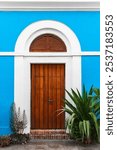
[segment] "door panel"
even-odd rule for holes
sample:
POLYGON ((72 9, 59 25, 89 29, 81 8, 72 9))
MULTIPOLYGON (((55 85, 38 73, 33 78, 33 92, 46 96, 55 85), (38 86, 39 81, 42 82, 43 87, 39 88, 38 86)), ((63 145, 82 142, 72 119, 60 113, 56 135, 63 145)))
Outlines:
POLYGON ((57 114, 57 110, 61 109, 64 104, 63 100, 65 92, 65 65, 63 64, 32 64, 31 67, 31 128, 34 129, 63 129, 65 125, 65 117, 64 113, 58 116, 57 114))

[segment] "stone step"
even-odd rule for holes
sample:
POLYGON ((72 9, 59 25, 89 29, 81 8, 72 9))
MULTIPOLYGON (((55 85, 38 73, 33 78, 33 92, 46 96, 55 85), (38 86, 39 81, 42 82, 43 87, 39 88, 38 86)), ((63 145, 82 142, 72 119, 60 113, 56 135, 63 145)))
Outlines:
POLYGON ((54 130, 50 130, 46 129, 48 130, 31 130, 31 133, 32 135, 35 134, 33 135, 37 134, 35 135, 42 134, 58 134, 56 133, 62 134, 66 133, 65 129, 60 129, 54 130))
POLYGON ((55 134, 53 135, 35 135, 31 136, 31 139, 69 139, 69 135, 65 134, 55 134))
POLYGON ((59 140, 63 139, 67 139, 66 140, 70 138, 69 135, 70 134, 67 134, 65 130, 31 130, 31 139, 61 139, 59 140))

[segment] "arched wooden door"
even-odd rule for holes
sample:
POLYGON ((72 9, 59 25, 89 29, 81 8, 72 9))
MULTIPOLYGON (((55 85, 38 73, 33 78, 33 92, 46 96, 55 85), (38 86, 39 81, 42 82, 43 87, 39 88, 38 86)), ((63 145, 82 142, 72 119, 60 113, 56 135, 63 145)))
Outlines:
MULTIPOLYGON (((32 64, 31 67, 31 129, 61 129, 65 128, 65 116, 63 112, 61 115, 58 115, 58 110, 60 110, 64 105, 64 101, 63 101, 65 94, 65 64, 32 64)), ((62 40, 57 37, 53 35, 48 34, 37 38, 33 41, 30 50, 34 52, 41 51, 41 52, 50 51, 55 49, 55 52, 59 51, 58 50, 66 52, 66 48, 62 40)))

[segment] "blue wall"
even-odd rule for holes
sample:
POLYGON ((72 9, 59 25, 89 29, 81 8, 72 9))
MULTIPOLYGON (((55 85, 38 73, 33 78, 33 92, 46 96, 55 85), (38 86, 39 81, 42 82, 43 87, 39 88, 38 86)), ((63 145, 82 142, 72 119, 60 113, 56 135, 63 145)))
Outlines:
POLYGON ((100 85, 100 57, 98 56, 83 56, 82 59, 82 86, 83 84, 86 85, 86 89, 89 90, 92 85, 95 87, 98 87, 99 89, 100 85))
MULTIPOLYGON (((68 11, 60 12, 2 12, 1 10, 0 15, 0 52, 13 52, 17 38, 22 31, 26 27, 32 23, 41 20, 54 20, 59 21, 65 24, 71 28, 74 32, 78 38, 80 42, 82 51, 99 51, 100 49, 100 12, 92 12, 94 11, 88 12, 75 12, 77 11, 71 12, 73 11, 67 12, 68 11)), ((10 111, 10 107, 14 99, 14 58, 12 57, 4 57, 0 56, 0 134, 6 134, 10 133, 9 124, 10 111)), ((99 87, 100 83, 100 68, 99 56, 93 57, 95 56, 83 56, 82 59, 82 83, 86 85, 87 89, 93 84, 94 86, 99 87)))
POLYGON ((8 134, 10 130, 9 129, 9 123, 10 109, 12 102, 13 104, 14 96, 14 58, 12 57, 0 57, 0 134, 8 134))
POLYGON ((99 19, 100 17, 100 13, 98 12, 0 12, 0 51, 14 51, 14 48, 17 38, 23 29, 33 22, 35 22, 41 20, 54 20, 62 22, 68 26, 74 31, 78 38, 80 42, 82 51, 99 51, 100 47, 100 23, 99 19))

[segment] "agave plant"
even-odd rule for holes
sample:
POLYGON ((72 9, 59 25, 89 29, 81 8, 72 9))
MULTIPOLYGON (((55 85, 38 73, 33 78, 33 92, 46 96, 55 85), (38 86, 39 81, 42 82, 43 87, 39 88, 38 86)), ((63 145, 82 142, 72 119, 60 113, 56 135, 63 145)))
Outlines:
POLYGON ((78 133, 77 137, 81 137, 83 142, 88 143, 90 143, 93 139, 94 137, 95 139, 97 138, 99 142, 99 125, 100 103, 100 93, 99 89, 91 87, 88 93, 83 85, 82 95, 77 88, 75 92, 75 90, 71 89, 71 92, 66 91, 69 96, 70 99, 65 99, 65 106, 62 111, 66 112, 70 115, 69 116, 67 120, 67 127, 68 127, 71 134, 73 133, 74 126, 78 125, 77 126, 78 133))

